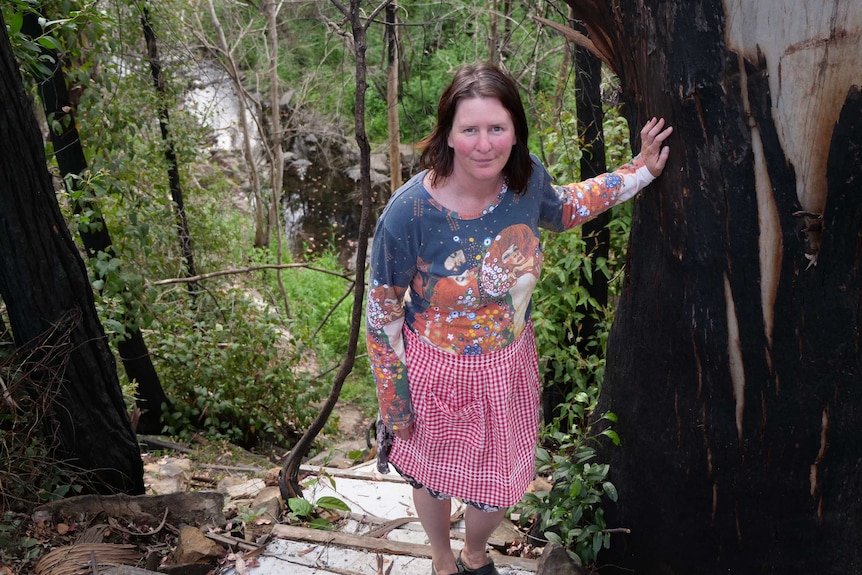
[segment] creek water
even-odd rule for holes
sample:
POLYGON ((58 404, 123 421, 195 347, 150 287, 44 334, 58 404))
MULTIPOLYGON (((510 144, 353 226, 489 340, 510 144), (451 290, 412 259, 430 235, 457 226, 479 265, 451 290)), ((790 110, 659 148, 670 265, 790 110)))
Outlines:
MULTIPOLYGON (((349 266, 354 254, 360 216, 360 196, 358 180, 358 155, 348 140, 322 137, 309 128, 298 127, 285 134, 285 154, 281 212, 284 236, 295 256, 304 258, 327 249, 336 249, 343 263, 349 266)), ((213 135, 213 150, 238 157, 240 166, 245 166, 240 118, 241 107, 231 80, 223 70, 214 64, 203 62, 188 71, 191 82, 185 97, 185 105, 213 135)), ((252 150, 263 187, 268 179, 263 143, 251 114, 245 110, 252 150)), ((384 163, 378 157, 372 177, 376 196, 388 197, 388 177, 384 163)))

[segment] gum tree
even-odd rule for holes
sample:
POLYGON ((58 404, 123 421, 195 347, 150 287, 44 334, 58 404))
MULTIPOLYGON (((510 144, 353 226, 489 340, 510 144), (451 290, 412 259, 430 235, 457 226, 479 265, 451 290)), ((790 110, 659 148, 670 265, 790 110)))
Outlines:
POLYGON ((862 499, 862 445, 857 438, 862 416, 862 182, 862 13, 856 3, 842 0, 762 2, 755 0, 568 0, 588 29, 585 37, 569 34, 593 50, 620 76, 628 119, 633 127, 653 115, 666 117, 675 127, 670 161, 662 177, 636 201, 626 281, 608 346, 608 361, 600 408, 618 413, 623 449, 611 448, 601 455, 611 460, 611 479, 619 490, 620 504, 609 512, 609 523, 632 529, 630 535, 617 537, 599 564, 613 564, 642 573, 858 573, 862 568, 862 499))
POLYGON ((30 387, 48 392, 44 396, 51 399, 46 435, 56 439, 56 457, 91 473, 92 485, 99 492, 121 491, 134 494, 143 493, 143 468, 139 449, 126 412, 114 359, 95 309, 93 294, 84 263, 70 235, 57 203, 32 102, 25 93, 18 68, 13 58, 5 23, 0 14, 0 99, 4 104, 0 109, 0 295, 5 303, 17 353, 21 360, 20 372, 28 373, 30 387))

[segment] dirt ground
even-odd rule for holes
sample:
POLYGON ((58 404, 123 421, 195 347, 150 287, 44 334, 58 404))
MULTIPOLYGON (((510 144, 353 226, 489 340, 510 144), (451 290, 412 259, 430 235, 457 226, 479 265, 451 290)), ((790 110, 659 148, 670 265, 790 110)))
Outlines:
MULTIPOLYGON (((154 525, 108 516, 103 510, 97 513, 80 513, 73 517, 46 517, 45 513, 29 514, 6 512, 0 518, 0 575, 20 575, 34 573, 41 575, 71 575, 92 573, 91 569, 72 569, 67 562, 51 567, 38 561, 58 549, 81 549, 80 543, 97 544, 87 539, 94 537, 102 544, 132 546, 125 551, 145 557, 149 568, 170 566, 179 538, 179 526, 164 522, 154 525)), ((286 454, 255 454, 234 446, 203 441, 199 444, 174 444, 169 437, 146 438, 140 437, 148 495, 213 490, 228 492, 236 486, 256 482, 260 485, 283 465, 286 454)), ((333 413, 338 419, 337 432, 318 435, 315 452, 307 462, 311 465, 346 468, 369 456, 367 431, 373 419, 358 406, 338 403, 333 413)), ((230 503, 230 494, 224 511, 227 522, 235 529, 245 521, 241 507, 230 503)), ((172 571, 178 575, 194 575, 194 571, 172 571)))

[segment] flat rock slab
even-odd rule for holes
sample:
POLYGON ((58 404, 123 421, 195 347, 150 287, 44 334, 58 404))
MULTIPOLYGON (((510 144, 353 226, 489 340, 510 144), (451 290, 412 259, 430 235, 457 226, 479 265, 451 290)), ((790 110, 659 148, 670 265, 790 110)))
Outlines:
MULTIPOLYGON (((341 524, 337 531, 321 531, 293 525, 274 525, 272 531, 274 538, 257 557, 255 566, 246 565, 246 572, 251 575, 377 575, 381 573, 426 575, 431 572, 430 547, 418 521, 401 524, 382 537, 365 536, 387 521, 417 517, 412 498, 412 488, 395 474, 378 475, 371 464, 344 470, 307 467, 316 477, 304 481, 304 496, 313 503, 322 497, 336 497, 350 506, 352 519, 341 524)), ((494 554, 494 559, 501 575, 536 575, 538 561, 494 554)), ((463 521, 454 521, 452 527, 452 547, 456 554, 463 544, 463 521)), ((463 504, 453 499, 453 513, 463 509, 463 504)), ((225 575, 237 575, 236 570, 228 570, 225 575)))

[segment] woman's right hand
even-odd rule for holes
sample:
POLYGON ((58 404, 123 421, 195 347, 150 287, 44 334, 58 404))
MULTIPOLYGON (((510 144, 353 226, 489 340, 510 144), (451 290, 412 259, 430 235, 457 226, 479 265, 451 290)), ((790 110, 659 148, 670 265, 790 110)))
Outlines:
POLYGON ((657 177, 661 174, 669 155, 669 147, 664 145, 664 141, 670 136, 673 131, 672 127, 664 128, 665 124, 664 118, 652 118, 644 127, 641 132, 641 141, 642 145, 640 154, 645 164, 653 176, 657 177))

